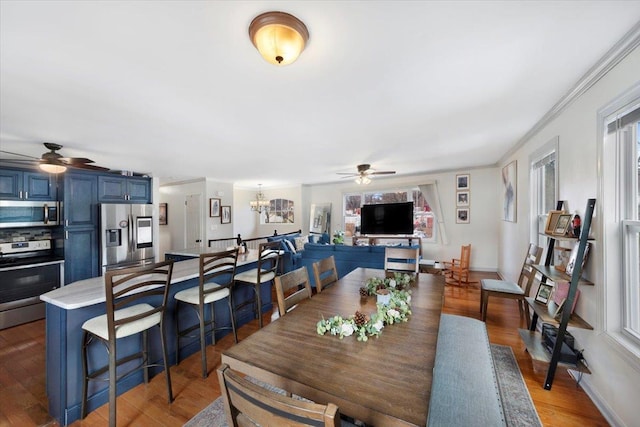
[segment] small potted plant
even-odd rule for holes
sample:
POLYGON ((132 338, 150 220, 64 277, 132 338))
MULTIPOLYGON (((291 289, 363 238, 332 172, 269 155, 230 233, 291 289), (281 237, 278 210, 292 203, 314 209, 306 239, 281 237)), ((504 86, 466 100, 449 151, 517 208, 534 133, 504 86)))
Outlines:
POLYGON ((336 244, 344 244, 344 231, 338 230, 334 232, 333 239, 333 243, 336 244))
POLYGON ((384 305, 388 305, 390 301, 391 295, 389 290, 385 288, 381 288, 381 289, 376 290, 377 303, 380 304, 384 305))

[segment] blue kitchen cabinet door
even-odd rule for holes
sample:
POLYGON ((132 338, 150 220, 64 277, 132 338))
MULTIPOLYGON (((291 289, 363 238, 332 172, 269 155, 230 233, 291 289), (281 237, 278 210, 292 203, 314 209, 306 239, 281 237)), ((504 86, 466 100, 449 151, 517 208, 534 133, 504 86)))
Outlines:
POLYGON ((65 262, 65 284, 69 284, 81 280, 99 276, 100 275, 99 262, 99 245, 97 232, 96 228, 67 228, 65 231, 64 254, 65 262))
POLYGON ((0 169, 0 199, 5 200, 17 200, 54 201, 57 199, 57 180, 55 175, 32 171, 24 171, 16 169, 0 169))
POLYGON ((94 175, 79 173, 67 173, 64 179, 64 197, 63 214, 65 227, 81 226, 86 227, 90 226, 94 227, 98 226, 97 182, 97 177, 94 175))

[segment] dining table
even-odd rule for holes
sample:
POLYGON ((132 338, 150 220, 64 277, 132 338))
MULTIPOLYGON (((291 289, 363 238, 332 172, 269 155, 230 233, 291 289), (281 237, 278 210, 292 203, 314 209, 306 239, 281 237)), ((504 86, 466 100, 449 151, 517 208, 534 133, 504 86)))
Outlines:
POLYGON ((407 321, 386 325, 378 337, 372 337, 365 341, 358 341, 355 335, 341 337, 328 334, 317 334, 317 322, 338 315, 346 318, 358 311, 369 316, 377 311, 375 296, 361 297, 359 290, 372 277, 385 278, 385 271, 380 269, 358 268, 339 279, 335 284, 297 305, 294 309, 222 353, 222 361, 232 369, 292 393, 322 404, 332 403, 338 405, 340 413, 374 426, 426 426, 440 318, 444 294, 444 277, 425 273, 417 274, 411 289, 411 314, 407 321))

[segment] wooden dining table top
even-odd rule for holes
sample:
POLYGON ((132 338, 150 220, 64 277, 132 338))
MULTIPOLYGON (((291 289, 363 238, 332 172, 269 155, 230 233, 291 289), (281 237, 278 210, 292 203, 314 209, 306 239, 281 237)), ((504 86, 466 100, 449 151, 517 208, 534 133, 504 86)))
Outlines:
POLYGON ((222 361, 233 369, 321 404, 332 403, 337 405, 341 413, 375 426, 426 425, 440 316, 443 302, 444 277, 421 273, 412 287, 411 309, 412 313, 407 322, 385 326, 380 336, 370 338, 365 342, 357 341, 355 334, 341 339, 337 336, 316 334, 316 325, 319 320, 337 315, 347 318, 358 310, 366 314, 376 312, 376 299, 372 296, 362 301, 358 290, 371 277, 384 277, 385 270, 358 268, 342 278, 337 283, 299 305, 294 309, 222 353, 222 361))

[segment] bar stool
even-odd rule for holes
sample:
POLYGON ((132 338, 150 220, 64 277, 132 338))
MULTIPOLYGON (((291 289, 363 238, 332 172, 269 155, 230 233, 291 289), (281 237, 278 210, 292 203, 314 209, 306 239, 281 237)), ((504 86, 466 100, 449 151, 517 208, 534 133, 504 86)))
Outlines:
POLYGON ((166 307, 168 291, 173 269, 173 261, 167 261, 146 266, 106 271, 105 278, 106 313, 90 319, 83 323, 82 354, 83 384, 82 391, 81 418, 86 418, 88 381, 93 380, 104 380, 103 374, 108 371, 109 389, 109 426, 116 426, 116 389, 117 381, 140 369, 144 369, 144 379, 146 384, 149 378, 148 367, 161 365, 149 363, 147 331, 154 326, 159 326, 169 404, 173 401, 170 373, 168 361, 164 325, 164 312, 166 307), (95 340, 103 344, 108 351, 108 365, 96 369, 89 373, 87 355, 89 345, 95 340), (116 349, 118 340, 141 332, 142 350, 130 355, 118 359, 116 349), (133 367, 121 375, 117 375, 116 369, 119 365, 138 359, 142 360, 138 366, 133 367))
POLYGON ((277 274, 278 262, 280 257, 281 241, 275 241, 259 244, 259 255, 257 267, 235 275, 235 283, 242 285, 251 285, 255 295, 255 299, 244 302, 234 308, 237 310, 249 304, 256 304, 256 309, 255 313, 259 321, 259 327, 263 328, 263 322, 261 314, 261 309, 262 305, 260 289, 262 284, 274 280, 277 274))
POLYGON ((233 309, 231 289, 234 281, 238 252, 238 248, 219 252, 200 255, 199 270, 199 286, 190 288, 177 292, 174 297, 176 301, 176 363, 179 363, 179 341, 181 337, 193 337, 190 333, 199 328, 201 352, 202 375, 204 379, 208 376, 206 356, 206 334, 211 332, 213 341, 215 345, 215 330, 232 329, 236 344, 238 340, 233 309), (231 326, 215 327, 214 303, 226 298, 228 302, 231 326), (186 304, 195 310, 199 322, 181 331, 179 325, 179 309, 180 303, 186 304), (208 303, 210 307, 210 321, 205 321, 205 307, 208 303))

